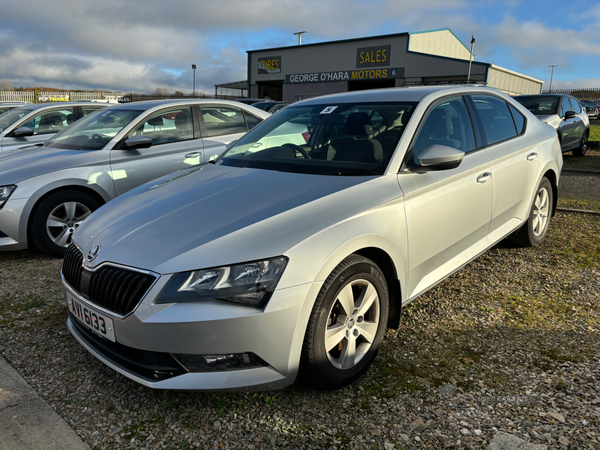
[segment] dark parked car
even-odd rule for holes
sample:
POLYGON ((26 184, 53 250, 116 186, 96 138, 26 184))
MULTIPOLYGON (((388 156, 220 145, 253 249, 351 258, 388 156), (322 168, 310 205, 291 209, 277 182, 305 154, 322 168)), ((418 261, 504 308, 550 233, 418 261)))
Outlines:
POLYGON ((590 113, 589 111, 587 115, 591 118, 597 119, 600 115, 600 105, 598 105, 595 101, 589 100, 580 100, 580 103, 585 107, 590 107, 594 109, 595 111, 590 113))
POLYGON ((578 100, 573 97, 568 95, 552 94, 541 94, 537 95, 529 95, 515 96, 514 98, 536 116, 541 121, 554 127, 557 131, 563 153, 571 151, 576 156, 584 156, 587 151, 587 144, 589 136, 589 120, 587 112, 582 107, 578 100))

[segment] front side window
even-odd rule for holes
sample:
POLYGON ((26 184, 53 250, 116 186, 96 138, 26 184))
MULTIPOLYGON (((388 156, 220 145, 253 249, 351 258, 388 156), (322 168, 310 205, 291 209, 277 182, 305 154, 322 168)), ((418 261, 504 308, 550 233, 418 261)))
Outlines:
POLYGON ((413 146, 413 163, 418 164, 418 156, 427 148, 433 145, 443 145, 458 149, 466 153, 475 149, 475 142, 472 124, 468 113, 464 99, 461 97, 454 97, 445 99, 437 104, 428 112, 422 125, 416 136, 413 146))
POLYGON ((6 130, 25 116, 31 113, 31 109, 23 108, 15 108, 8 111, 3 114, 0 118, 0 132, 7 131, 6 130))
POLYGON ((574 98, 569 98, 569 99, 571 106, 571 110, 579 114, 580 113, 582 112, 581 106, 578 101, 574 98))
POLYGON ((472 98, 482 123, 487 140, 488 146, 504 140, 517 136, 517 130, 512 115, 506 102, 500 98, 489 95, 473 95, 472 98))
POLYGON ((218 164, 239 167, 248 167, 290 172, 331 175, 378 175, 383 174, 395 150, 397 144, 416 106, 414 102, 384 102, 380 103, 325 104, 300 106, 289 106, 252 130, 235 145, 219 160, 218 164), (375 127, 371 118, 375 118, 375 127))
POLYGON ((44 146, 67 149, 84 150, 97 150, 102 148, 118 133, 135 118, 141 114, 144 110, 128 109, 122 109, 118 108, 112 109, 108 108, 97 114, 91 114, 79 120, 72 125, 56 135, 47 142, 44 146))
POLYGON ((571 105, 570 107, 569 99, 566 97, 564 97, 561 102, 560 111, 560 117, 565 117, 566 112, 571 110, 571 105))
POLYGON ((193 128, 192 115, 190 107, 170 109, 166 111, 161 111, 152 115, 137 126, 128 136, 127 138, 138 135, 143 135, 152 139, 152 145, 156 145, 193 139, 193 128))
POLYGON ((233 107, 211 106, 202 106, 202 115, 206 128, 208 137, 209 137, 240 133, 244 133, 248 130, 244 116, 241 110, 233 107))
POLYGON ((21 127, 26 127, 30 128, 34 131, 34 135, 43 134, 56 133, 67 127, 74 122, 74 117, 73 108, 64 108, 66 109, 46 111, 36 116, 24 123, 20 124, 21 127))

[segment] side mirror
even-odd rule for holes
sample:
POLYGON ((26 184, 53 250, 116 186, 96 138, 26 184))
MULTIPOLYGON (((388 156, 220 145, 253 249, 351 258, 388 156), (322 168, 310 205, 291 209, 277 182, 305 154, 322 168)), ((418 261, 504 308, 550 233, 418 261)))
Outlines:
POLYGON ((434 170, 441 170, 452 169, 458 167, 464 158, 464 152, 448 146, 436 144, 425 149, 418 157, 418 161, 422 167, 428 167, 434 170))
POLYGON ((576 117, 577 114, 573 111, 567 111, 565 114, 565 119, 570 119, 576 117))
POLYGON ((31 136, 34 134, 34 130, 28 127, 21 127, 13 131, 14 136, 17 137, 26 137, 31 136))
POLYGON ((149 148, 152 144, 152 139, 147 136, 141 135, 137 135, 127 139, 124 143, 127 149, 149 148))

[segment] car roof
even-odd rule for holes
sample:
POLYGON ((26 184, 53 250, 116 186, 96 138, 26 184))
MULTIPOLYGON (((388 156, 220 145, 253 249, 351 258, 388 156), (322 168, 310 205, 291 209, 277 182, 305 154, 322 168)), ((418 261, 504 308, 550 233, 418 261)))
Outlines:
POLYGON ((19 109, 34 110, 46 108, 56 108, 79 105, 80 106, 89 106, 91 103, 79 102, 54 102, 50 103, 28 104, 19 105, 19 109))
POLYGON ((497 93, 502 93, 499 90, 485 86, 472 84, 458 85, 453 85, 433 86, 405 87, 387 88, 347 92, 317 97, 294 103, 291 107, 299 105, 323 104, 331 101, 336 103, 365 102, 396 102, 400 101, 417 102, 422 100, 426 97, 433 94, 445 95, 482 92, 497 93))
MULTIPOLYGON (((218 99, 163 99, 161 100, 150 100, 117 104, 113 104, 108 108, 113 109, 117 108, 121 109, 125 109, 148 110, 158 106, 177 106, 181 104, 196 104, 200 105, 204 104, 207 105, 212 104, 227 105, 238 108, 240 107, 240 102, 218 99)), ((244 106, 250 106, 249 104, 244 106)))

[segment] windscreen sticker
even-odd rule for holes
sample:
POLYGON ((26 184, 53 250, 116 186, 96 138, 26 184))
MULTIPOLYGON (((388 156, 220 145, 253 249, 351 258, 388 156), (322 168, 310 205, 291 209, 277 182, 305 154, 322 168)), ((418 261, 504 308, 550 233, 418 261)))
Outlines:
POLYGON ((329 114, 333 112, 337 107, 338 106, 329 106, 325 108, 319 113, 322 114, 329 114))

